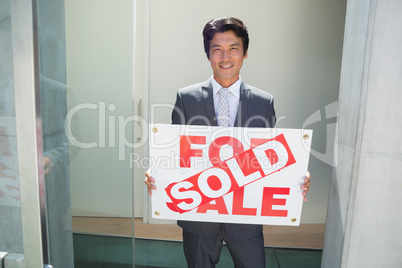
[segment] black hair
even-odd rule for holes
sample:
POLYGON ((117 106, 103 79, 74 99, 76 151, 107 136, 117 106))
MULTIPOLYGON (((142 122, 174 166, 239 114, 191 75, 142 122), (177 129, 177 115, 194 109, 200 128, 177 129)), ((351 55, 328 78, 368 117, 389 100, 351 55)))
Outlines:
POLYGON ((210 43, 215 33, 222 33, 228 31, 233 31, 237 37, 242 39, 244 51, 244 56, 248 50, 249 42, 249 37, 247 28, 241 20, 233 17, 223 17, 221 18, 213 19, 206 24, 203 31, 204 50, 209 60, 209 56, 210 43))

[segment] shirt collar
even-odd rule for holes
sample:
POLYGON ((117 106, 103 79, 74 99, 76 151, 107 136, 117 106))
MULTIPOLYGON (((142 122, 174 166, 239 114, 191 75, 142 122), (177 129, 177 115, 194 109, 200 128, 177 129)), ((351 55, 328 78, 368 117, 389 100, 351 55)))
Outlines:
MULTIPOLYGON (((231 93, 238 99, 240 99, 240 88, 242 81, 241 77, 239 75, 239 79, 228 88, 231 93)), ((214 78, 213 76, 212 78, 213 94, 214 98, 215 96, 221 88, 223 88, 214 78)))

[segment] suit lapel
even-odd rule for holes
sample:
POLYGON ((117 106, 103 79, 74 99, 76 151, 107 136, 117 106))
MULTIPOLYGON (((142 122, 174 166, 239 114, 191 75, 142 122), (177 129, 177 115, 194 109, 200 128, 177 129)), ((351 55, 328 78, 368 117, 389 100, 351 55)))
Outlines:
POLYGON ((250 91, 250 89, 246 88, 245 84, 242 81, 240 88, 240 95, 239 106, 234 126, 239 127, 243 126, 244 124, 246 113, 251 96, 250 91))
POLYGON ((202 87, 202 96, 205 108, 207 112, 206 116, 212 126, 217 126, 217 122, 215 114, 214 104, 213 97, 213 88, 211 80, 208 80, 206 84, 202 87))

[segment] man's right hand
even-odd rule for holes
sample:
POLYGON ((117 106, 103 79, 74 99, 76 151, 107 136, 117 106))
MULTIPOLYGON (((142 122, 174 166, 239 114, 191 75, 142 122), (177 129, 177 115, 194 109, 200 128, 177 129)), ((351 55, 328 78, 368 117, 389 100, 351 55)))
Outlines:
POLYGON ((151 176, 149 168, 145 174, 145 181, 144 181, 148 188, 148 193, 150 197, 152 194, 152 190, 156 190, 156 186, 154 185, 155 183, 155 181, 151 176))

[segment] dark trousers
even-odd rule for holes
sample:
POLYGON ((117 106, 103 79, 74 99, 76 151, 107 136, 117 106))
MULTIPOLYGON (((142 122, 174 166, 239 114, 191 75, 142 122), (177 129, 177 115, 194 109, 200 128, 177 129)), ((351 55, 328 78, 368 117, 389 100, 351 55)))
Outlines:
POLYGON ((183 242, 184 252, 187 262, 189 268, 202 268, 215 267, 219 260, 223 241, 225 241, 235 265, 236 268, 265 268, 265 260, 264 241, 262 233, 256 237, 247 240, 237 241, 232 241, 226 232, 224 225, 222 223, 220 229, 213 237, 204 237, 196 235, 186 231, 183 228, 183 242))

